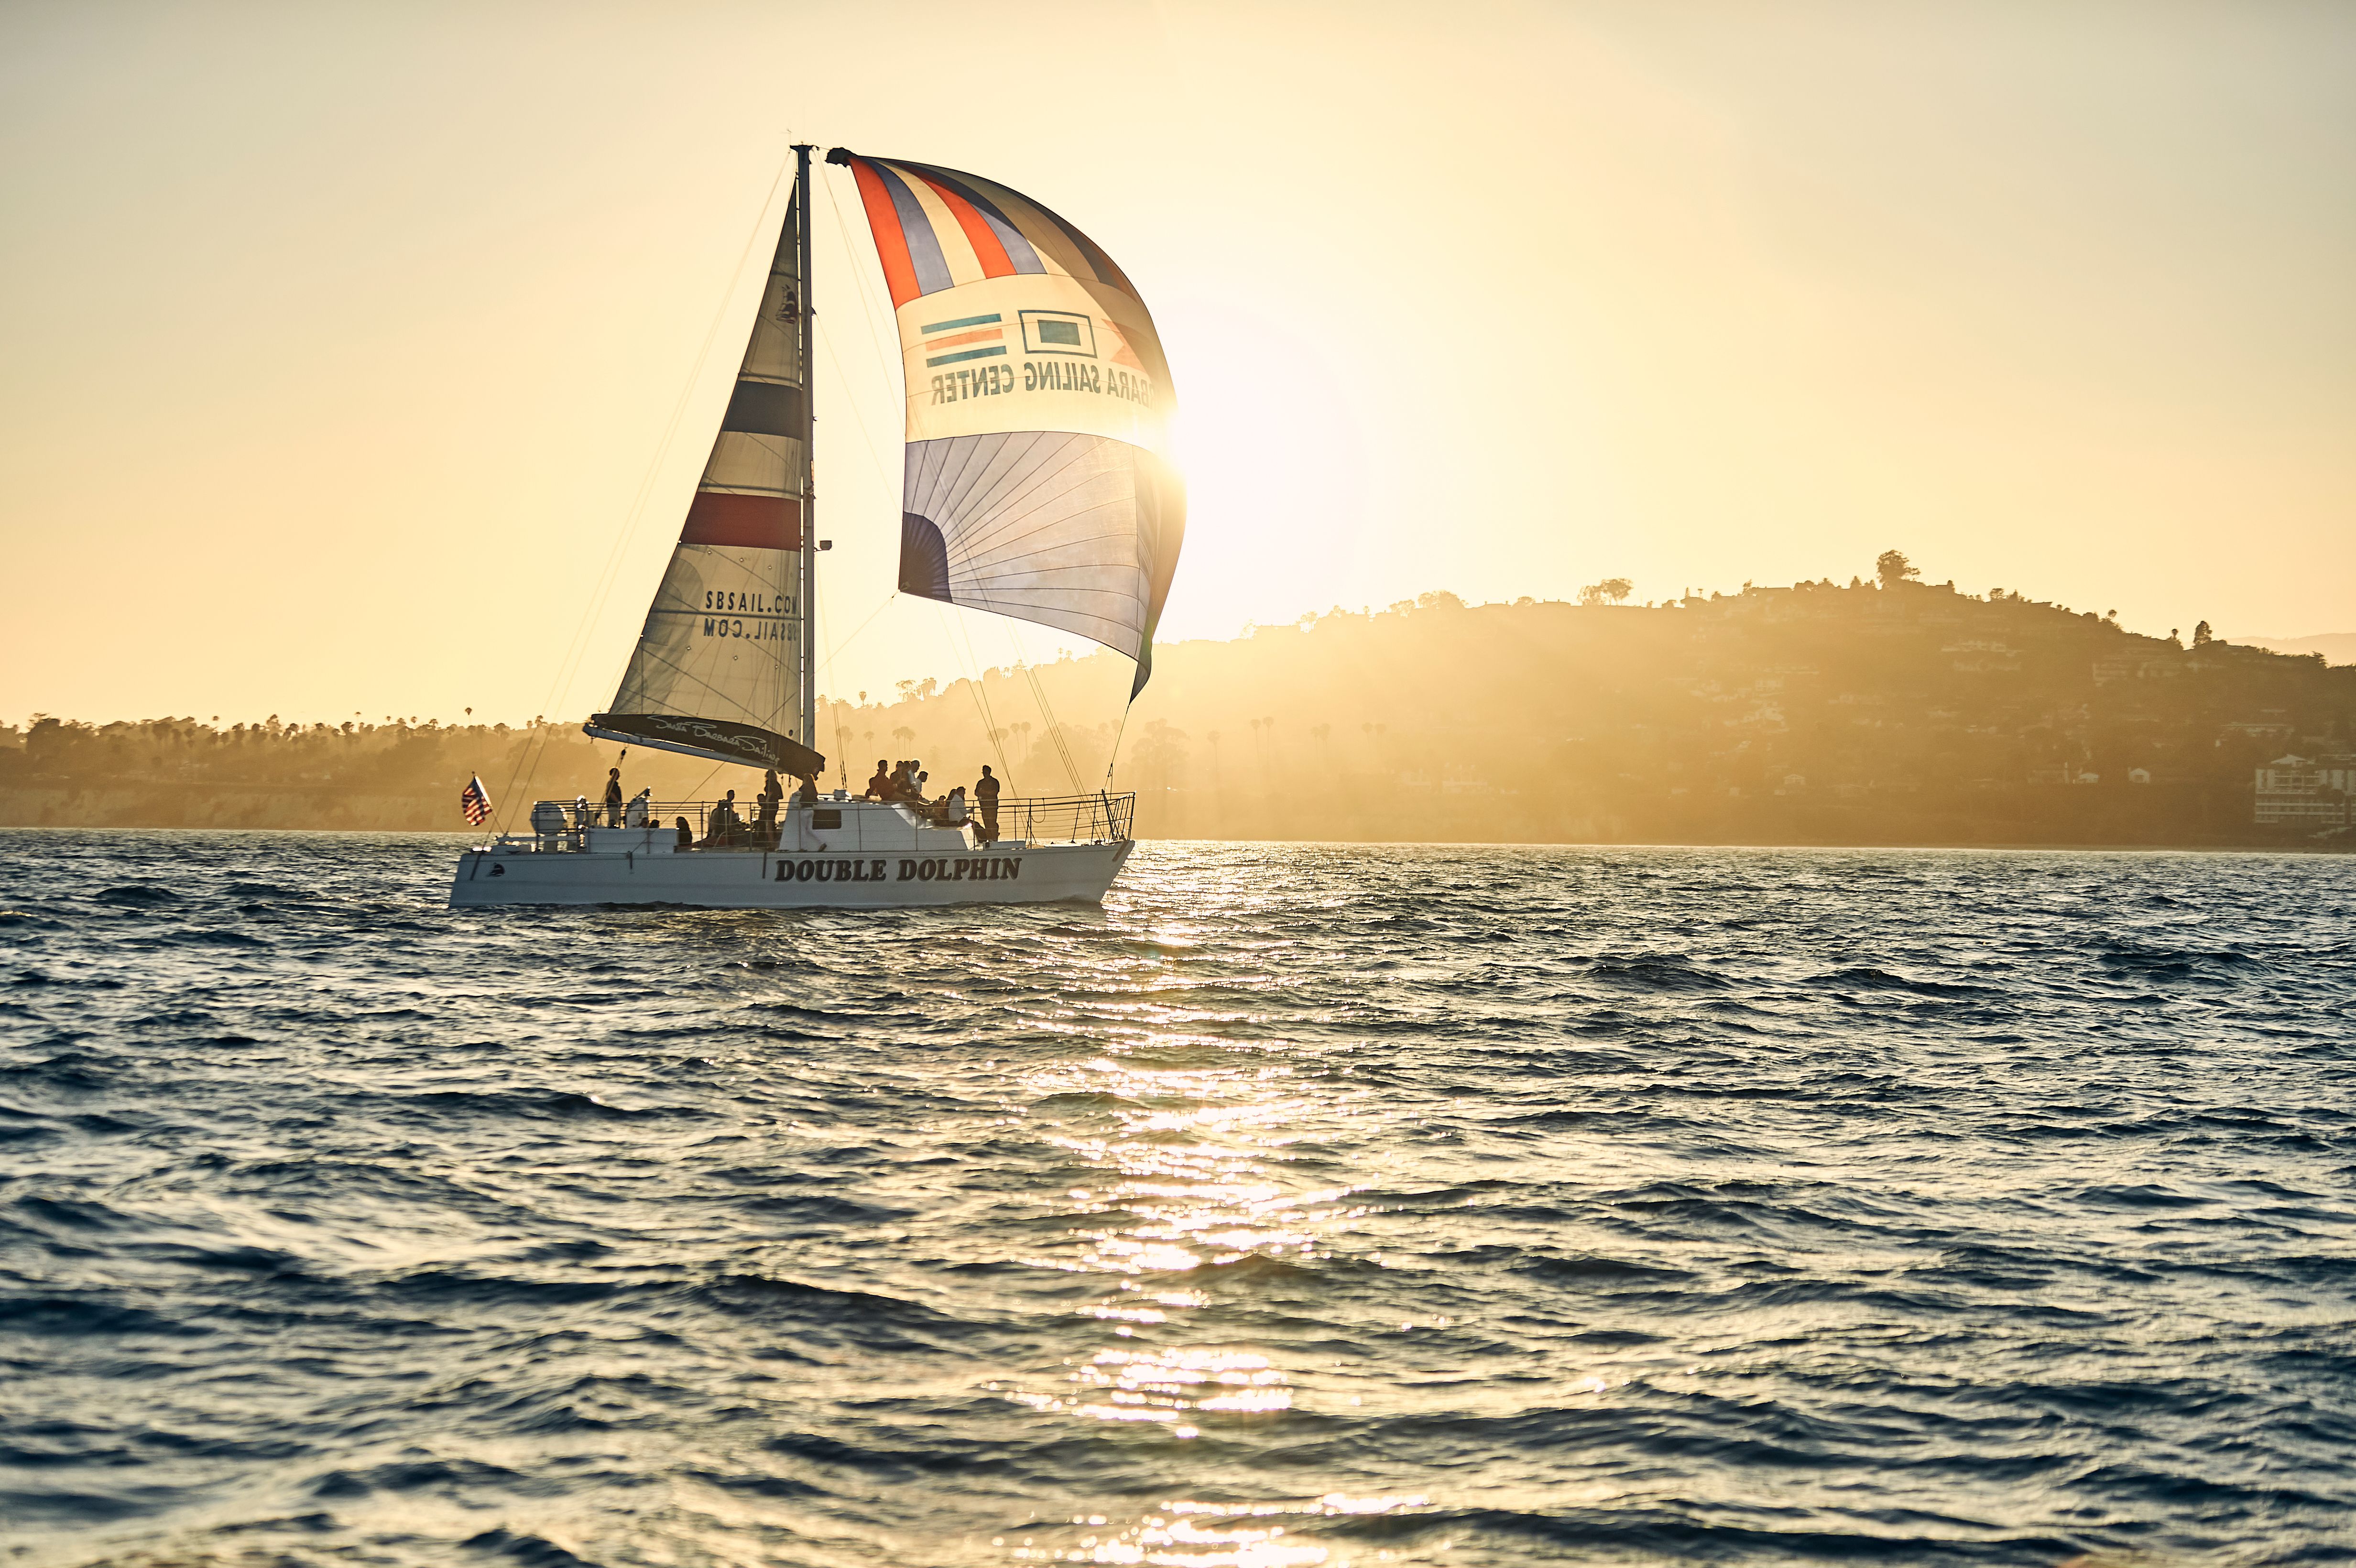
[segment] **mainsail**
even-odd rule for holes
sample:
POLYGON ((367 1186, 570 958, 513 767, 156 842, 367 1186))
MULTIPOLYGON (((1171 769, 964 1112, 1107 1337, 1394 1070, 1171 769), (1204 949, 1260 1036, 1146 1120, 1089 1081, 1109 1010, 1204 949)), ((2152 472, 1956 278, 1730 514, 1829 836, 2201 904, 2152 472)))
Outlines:
POLYGON ((804 190, 798 180, 725 415, 671 559, 609 712, 594 715, 586 728, 592 735, 812 777, 824 764, 812 746, 803 693, 808 421, 803 316, 806 287, 798 257, 806 251, 804 190))
POLYGON ((1174 398, 1158 333, 1133 284, 1098 246, 1055 213, 1002 186, 934 165, 862 156, 836 148, 827 161, 850 167, 857 182, 895 310, 904 354, 907 403, 900 588, 905 592, 1067 630, 1135 658, 1134 697, 1150 677, 1152 635, 1183 540, 1184 496, 1168 446, 1174 398))

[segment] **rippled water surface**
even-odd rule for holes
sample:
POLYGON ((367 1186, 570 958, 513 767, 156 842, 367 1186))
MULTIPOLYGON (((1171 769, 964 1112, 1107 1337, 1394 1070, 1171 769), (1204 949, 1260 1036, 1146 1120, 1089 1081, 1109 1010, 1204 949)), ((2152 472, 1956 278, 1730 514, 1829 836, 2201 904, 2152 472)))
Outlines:
POLYGON ((0 1563, 1165 1564, 1201 1568, 1581 1562, 2329 1562, 2356 1557, 2356 862, 2301 858, 1145 845, 1105 905, 840 915, 625 911, 454 914, 440 906, 456 840, 323 836, 14 833, 0 847, 0 1563))

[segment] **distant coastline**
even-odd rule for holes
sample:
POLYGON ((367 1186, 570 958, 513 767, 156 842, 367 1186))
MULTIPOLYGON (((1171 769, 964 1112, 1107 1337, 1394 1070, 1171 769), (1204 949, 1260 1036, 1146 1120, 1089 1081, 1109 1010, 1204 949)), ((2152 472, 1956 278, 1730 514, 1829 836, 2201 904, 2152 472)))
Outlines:
MULTIPOLYGON (((2356 667, 2211 638, 2134 635, 2108 618, 2002 592, 1982 597, 1900 579, 1804 583, 1643 606, 1546 602, 1467 606, 1447 594, 1157 649, 1155 679, 1128 721, 1116 785, 1140 792, 1139 837, 1176 839, 1800 848, 2344 849, 2356 847, 2340 759, 2356 761, 2356 667)), ((568 723, 216 726, 184 718, 96 726, 44 719, 27 730, 0 726, 0 826, 456 831, 458 788, 478 772, 501 805, 597 793, 616 752, 568 723)), ((1107 655, 950 683, 908 683, 893 701, 824 703, 820 736, 854 788, 876 756, 922 756, 943 781, 992 761, 1019 794, 1095 788, 1117 731, 1104 694, 1126 691, 1125 663, 1107 655)), ((678 800, 747 786, 744 771, 637 751, 625 763, 630 786, 678 800)))

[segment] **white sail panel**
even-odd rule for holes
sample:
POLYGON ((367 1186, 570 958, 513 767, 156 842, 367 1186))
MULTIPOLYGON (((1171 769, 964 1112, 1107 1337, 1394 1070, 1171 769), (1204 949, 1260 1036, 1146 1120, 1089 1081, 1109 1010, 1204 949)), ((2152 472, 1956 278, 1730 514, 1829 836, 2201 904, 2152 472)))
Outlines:
POLYGON ((798 563, 795 552, 769 549, 682 543, 676 549, 611 708, 616 714, 669 714, 710 719, 756 728, 808 743, 797 731, 799 680, 800 607, 798 602, 798 563))
POLYGON ((1154 454, 1123 442, 1069 432, 1027 431, 910 443, 905 478, 901 589, 906 592, 1057 627, 1140 658, 1143 650, 1157 556, 1166 537, 1154 509, 1172 490, 1154 454))

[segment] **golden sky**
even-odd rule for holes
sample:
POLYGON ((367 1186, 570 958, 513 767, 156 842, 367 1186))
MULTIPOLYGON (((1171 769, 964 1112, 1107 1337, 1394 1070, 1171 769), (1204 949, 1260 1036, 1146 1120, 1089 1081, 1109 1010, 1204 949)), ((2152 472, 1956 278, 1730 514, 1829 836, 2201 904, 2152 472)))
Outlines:
MULTIPOLYGON (((15 5, 0 11, 0 716, 582 716, 609 698, 724 403, 778 208, 763 203, 795 137, 966 169, 1022 189, 1087 229, 1138 283, 1159 320, 1182 405, 1193 514, 1165 640, 1450 589, 1476 603, 1629 576, 1642 599, 1860 571, 1890 545, 1963 589, 2020 588, 2159 633, 2175 626, 2295 635, 2356 627, 2356 6, 2296 3, 1387 5, 15 5)), ((875 263, 841 170, 817 198, 818 410, 825 691, 844 695, 1055 649, 1005 622, 891 597, 897 539, 896 348, 850 274, 875 263)))

